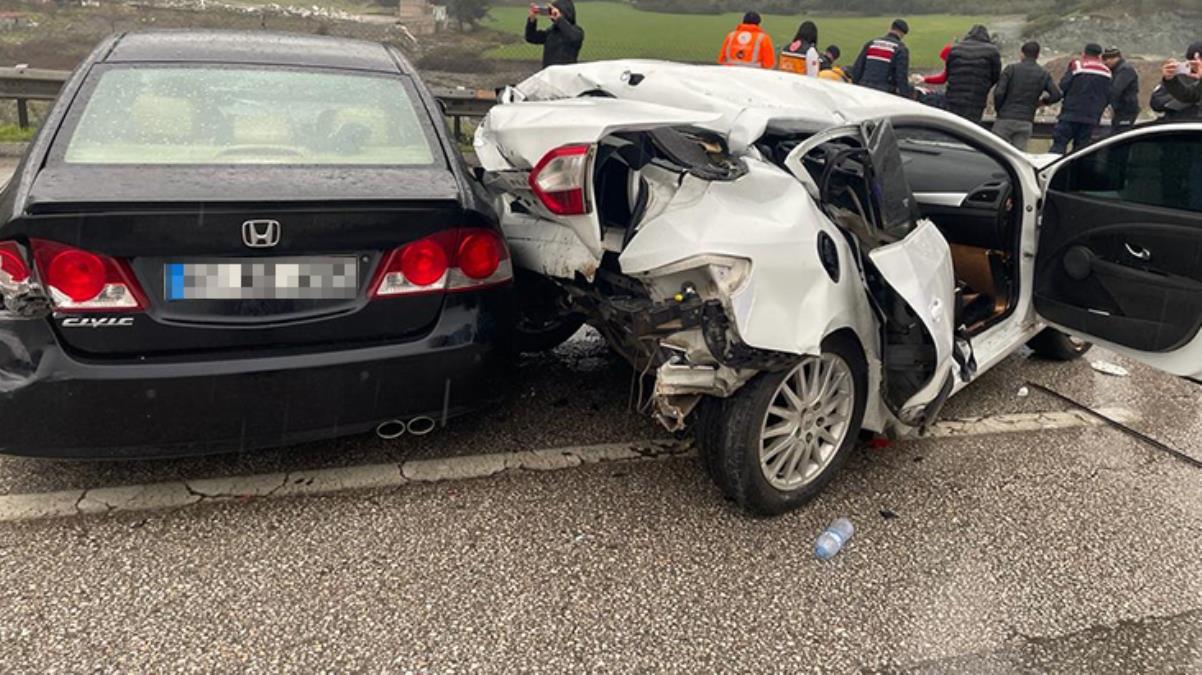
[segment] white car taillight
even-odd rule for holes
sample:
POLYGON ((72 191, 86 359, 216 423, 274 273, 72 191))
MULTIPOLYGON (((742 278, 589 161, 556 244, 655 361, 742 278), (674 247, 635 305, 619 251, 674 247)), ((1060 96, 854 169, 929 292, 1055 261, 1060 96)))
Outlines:
POLYGON ((145 309, 146 302, 129 268, 116 259, 51 241, 32 239, 30 242, 42 284, 46 289, 57 312, 120 311, 139 311, 145 309))
POLYGON ((529 184, 532 190, 546 208, 555 215, 570 216, 587 214, 590 209, 587 194, 590 161, 592 156, 592 145, 569 145, 552 150, 540 160, 529 176, 529 184))
POLYGON ((372 296, 378 298, 427 293, 475 290, 510 282, 513 277, 512 265, 505 242, 496 231, 472 228, 445 231, 408 244, 389 253, 378 273, 378 280, 373 286, 372 296))
POLYGON ((27 282, 30 276, 30 270, 23 257, 19 248, 15 242, 0 242, 0 292, 4 291, 15 292, 27 282))

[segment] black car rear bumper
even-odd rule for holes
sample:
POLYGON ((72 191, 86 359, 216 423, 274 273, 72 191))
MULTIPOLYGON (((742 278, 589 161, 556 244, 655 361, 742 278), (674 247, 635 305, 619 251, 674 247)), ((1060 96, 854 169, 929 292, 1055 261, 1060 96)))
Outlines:
POLYGON ((85 361, 63 352, 46 321, 0 321, 0 453, 38 457, 100 459, 182 456, 269 447, 369 431, 387 420, 429 416, 441 424, 500 397, 498 345, 505 344, 509 308, 507 290, 450 296, 435 328, 423 338, 405 343, 302 354, 271 354, 254 358, 136 362, 85 361))

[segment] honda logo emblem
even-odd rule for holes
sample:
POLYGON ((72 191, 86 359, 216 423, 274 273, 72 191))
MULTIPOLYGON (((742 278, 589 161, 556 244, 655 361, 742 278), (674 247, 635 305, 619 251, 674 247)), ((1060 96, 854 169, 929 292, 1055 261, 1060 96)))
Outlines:
POLYGON ((251 248, 267 248, 276 246, 280 241, 281 225, 277 220, 249 220, 242 223, 242 236, 244 244, 251 248))

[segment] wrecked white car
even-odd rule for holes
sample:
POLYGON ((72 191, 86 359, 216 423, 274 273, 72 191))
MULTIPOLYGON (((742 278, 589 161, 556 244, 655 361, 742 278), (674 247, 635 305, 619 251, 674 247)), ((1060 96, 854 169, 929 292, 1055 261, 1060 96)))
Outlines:
POLYGON ((474 144, 521 276, 523 337, 530 348, 551 348, 587 320, 639 370, 655 377, 647 406, 671 430, 693 423, 703 463, 724 492, 754 513, 778 513, 806 502, 832 478, 863 431, 898 436, 922 432, 952 393, 1026 343, 1049 358, 1076 359, 1094 341, 1177 375, 1202 375, 1202 123, 1138 129, 1047 166, 958 117, 871 90, 776 72, 621 60, 550 68, 507 91, 479 129, 474 144))

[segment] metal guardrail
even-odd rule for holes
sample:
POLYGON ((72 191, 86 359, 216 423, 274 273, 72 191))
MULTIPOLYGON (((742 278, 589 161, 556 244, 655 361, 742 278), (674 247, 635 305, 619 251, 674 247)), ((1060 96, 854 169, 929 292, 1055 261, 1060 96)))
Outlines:
POLYGON ((14 68, 0 68, 0 99, 16 99, 19 126, 26 129, 29 125, 28 100, 52 100, 56 98, 59 91, 69 75, 68 71, 62 71, 19 67, 14 68))
MULTIPOLYGON (((28 100, 53 100, 70 73, 66 71, 25 68, 0 68, 0 99, 15 99, 17 103, 19 124, 23 129, 29 126, 28 100)), ((440 103, 446 116, 451 119, 456 137, 462 138, 462 119, 483 117, 496 102, 495 93, 490 90, 474 90, 462 88, 432 88, 433 93, 440 103)), ((1036 120, 1033 137, 1041 139, 1051 139, 1055 120, 1036 120)), ((993 120, 986 120, 985 127, 991 126, 993 120)))
MULTIPOLYGON (((29 127, 28 102, 32 100, 54 100, 70 74, 68 71, 15 67, 11 68, 0 68, 0 99, 15 100, 18 108, 18 123, 23 128, 29 127)), ((461 118, 484 117, 495 102, 495 93, 490 90, 478 90, 437 88, 432 91, 440 103, 446 116, 452 119, 457 137, 461 132, 461 118)))

